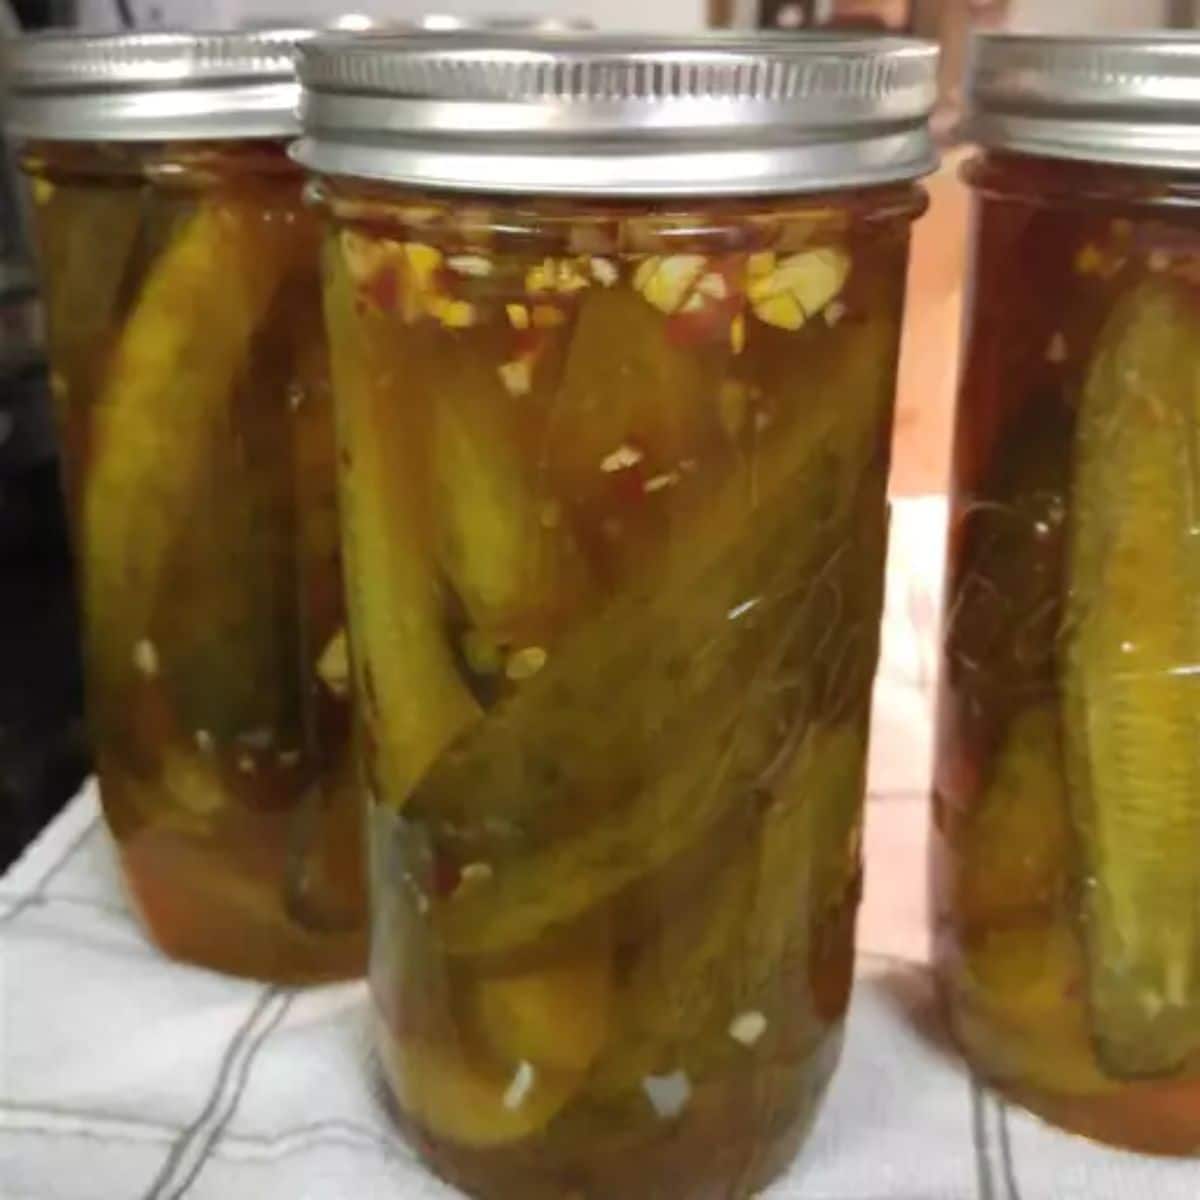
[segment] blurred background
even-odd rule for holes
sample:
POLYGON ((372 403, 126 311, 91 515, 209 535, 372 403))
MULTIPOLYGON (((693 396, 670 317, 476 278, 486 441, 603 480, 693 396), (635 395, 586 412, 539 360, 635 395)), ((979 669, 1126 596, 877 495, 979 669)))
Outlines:
MULTIPOLYGON (((651 0, 306 0, 0 0, 0 36, 55 26, 99 30, 331 23, 354 15, 362 21, 409 20, 434 12, 455 18, 508 15, 586 18, 599 29, 689 31, 709 27, 795 31, 817 28, 860 29, 934 37, 943 45, 942 94, 935 126, 944 151, 943 166, 929 182, 931 212, 916 228, 899 396, 893 478, 894 514, 884 655, 878 692, 873 768, 874 787, 925 800, 944 511, 941 500, 947 472, 967 226, 967 203, 956 173, 969 148, 961 141, 961 77, 972 29, 1018 29, 1044 31, 1191 28, 1200 25, 1200 0, 651 0)), ((69 562, 41 348, 31 249, 25 236, 11 154, 0 139, 0 870, 77 788, 87 768, 69 562)), ((903 907, 919 900, 884 895, 876 902, 903 907)), ((889 838, 912 835, 899 813, 889 838)))

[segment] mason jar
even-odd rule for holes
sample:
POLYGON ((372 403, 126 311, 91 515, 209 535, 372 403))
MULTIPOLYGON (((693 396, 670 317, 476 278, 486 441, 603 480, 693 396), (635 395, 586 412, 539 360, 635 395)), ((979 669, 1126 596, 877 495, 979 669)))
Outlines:
POLYGON ((979 41, 972 76, 973 137, 983 148, 965 170, 974 194, 973 272, 957 424, 935 798, 934 872, 939 970, 953 1031, 975 1069, 1020 1102, 1073 1131, 1149 1151, 1194 1153, 1200 1139, 1200 631, 1195 617, 1200 574, 1200 102, 1200 37, 1156 35, 1121 38, 993 36, 979 41))
POLYGON ((865 39, 488 37, 467 35, 315 41, 302 48, 305 136, 296 146, 326 219, 323 268, 337 423, 354 685, 364 730, 372 888, 371 988, 378 1053, 403 1131, 435 1171, 479 1197, 747 1197, 785 1167, 806 1133, 836 1060, 851 979, 868 706, 880 615, 889 438, 910 222, 924 205, 915 180, 934 162, 924 122, 934 94, 935 52, 922 43, 865 39))
POLYGON ((56 36, 18 40, 9 46, 9 120, 31 188, 66 489, 79 575, 89 714, 102 804, 133 904, 155 942, 173 956, 237 974, 288 981, 355 975, 366 961, 361 796, 351 760, 332 419, 322 327, 316 223, 301 201, 302 175, 286 156, 298 91, 293 64, 297 32, 56 36))

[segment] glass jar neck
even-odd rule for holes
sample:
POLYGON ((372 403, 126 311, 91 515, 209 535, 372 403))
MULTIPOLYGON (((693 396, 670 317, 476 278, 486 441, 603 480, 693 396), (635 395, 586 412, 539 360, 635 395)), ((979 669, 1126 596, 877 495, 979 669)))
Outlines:
POLYGON ((1200 208, 1200 173, 1161 170, 1106 163, 1049 158, 999 150, 983 150, 963 164, 962 178, 981 197, 1022 201, 1045 207, 1072 207, 1110 205, 1133 209, 1200 208))

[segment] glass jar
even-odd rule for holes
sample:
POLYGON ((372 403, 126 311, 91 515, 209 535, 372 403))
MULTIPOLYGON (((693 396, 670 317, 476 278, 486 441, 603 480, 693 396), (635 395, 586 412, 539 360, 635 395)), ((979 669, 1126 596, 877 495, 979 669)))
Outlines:
POLYGON ((332 416, 322 327, 315 218, 302 205, 302 175, 285 154, 295 100, 294 33, 36 38, 13 44, 11 121, 30 181, 84 629, 88 706, 102 802, 131 898, 155 942, 174 956, 233 973, 289 982, 355 975, 365 964, 365 897, 361 800, 350 753, 332 416))
POLYGON ((1200 61, 1200 38, 1055 39, 996 36, 980 43, 973 82, 976 135, 985 148, 965 171, 974 192, 975 228, 966 360, 959 401, 936 779, 934 873, 939 971, 954 1033, 976 1070, 1019 1101, 1077 1133, 1154 1152, 1194 1153, 1200 1136, 1200 643, 1194 628, 1200 552, 1196 511, 1200 360, 1200 105, 1180 102, 1200 61))
POLYGON ((324 275, 339 437, 352 653, 371 795, 372 991, 378 1052, 403 1130, 434 1169, 478 1197, 746 1197, 786 1166, 808 1128, 835 1061, 850 986, 868 700, 877 651, 889 437, 909 227, 924 200, 912 179, 932 165, 924 118, 932 99, 933 53, 921 44, 754 39, 656 41, 411 38, 310 44, 302 59, 307 134, 295 153, 320 175, 315 191, 328 217, 324 275), (899 117, 886 129, 862 113, 877 102, 899 117), (867 77, 888 83, 868 105, 857 89, 867 77))

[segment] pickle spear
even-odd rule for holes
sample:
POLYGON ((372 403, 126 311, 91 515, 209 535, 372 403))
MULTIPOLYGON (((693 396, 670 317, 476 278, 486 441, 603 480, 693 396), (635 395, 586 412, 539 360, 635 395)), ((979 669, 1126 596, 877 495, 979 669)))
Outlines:
POLYGON ((962 564, 950 586, 946 615, 946 653, 948 674, 965 707, 964 721, 986 757, 1003 737, 1007 723, 1032 703, 1049 699, 1056 695, 1055 659, 1062 614, 1062 586, 1067 546, 1067 494, 1070 484, 1074 414, 1058 395, 1035 396, 1004 432, 996 452, 996 467, 977 494, 968 496, 960 520, 964 548, 962 564))
POLYGON ((453 977, 419 903, 417 885, 426 885, 434 863, 422 832, 389 806, 375 805, 370 815, 371 874, 375 883, 372 926, 371 985, 377 1007, 377 1039, 385 1072, 401 1107, 432 1134, 472 1146, 497 1146, 536 1134, 571 1098, 608 1032, 611 956, 605 937, 585 936, 569 946, 558 945, 549 959, 469 982, 453 977))
POLYGON ((846 524, 864 471, 873 471, 890 344, 894 329, 877 319, 823 362, 802 416, 783 428, 758 462, 758 502, 748 499, 740 477, 720 484, 692 532, 667 545, 663 563, 646 581, 563 642, 540 673, 439 760, 414 793, 412 807, 443 845, 489 856, 493 873, 488 883, 458 898, 435 902, 433 917, 451 954, 502 951, 574 918, 680 852, 706 831, 736 799, 752 791, 778 748, 778 724, 797 704, 776 686, 776 674, 791 658, 805 624, 804 599, 828 561, 828 548, 854 536, 846 524), (513 830, 509 843, 489 835, 498 822, 513 830), (597 817, 580 829, 579 813, 597 817), (815 508, 825 520, 807 518, 815 508))
POLYGON ((340 491, 350 610, 354 632, 353 667, 386 803, 402 806, 412 785, 451 739, 478 717, 478 706, 461 680, 446 640, 437 583, 417 495, 419 454, 405 422, 403 388, 414 363, 397 361, 391 332, 382 317, 357 309, 354 287, 337 242, 331 238, 326 247, 325 272, 332 373, 338 401, 339 441, 348 459, 340 491))
POLYGON ((255 204, 215 200, 203 203, 154 265, 121 335, 93 419, 93 453, 84 501, 86 556, 83 589, 89 639, 88 665, 92 683, 105 697, 97 711, 121 711, 120 693, 138 668, 151 669, 156 651, 147 642, 152 608, 159 595, 166 558, 189 514, 199 472, 219 434, 235 376, 286 268, 292 236, 286 223, 265 220, 255 204))
POLYGON ((1041 704, 1031 706, 1014 716, 993 765, 991 780, 975 806, 964 815, 955 814, 951 836, 958 850, 953 911, 969 930, 1050 915, 1062 899, 1067 880, 1065 865, 1069 855, 1066 787, 1063 772, 1058 705, 1041 704))
POLYGON ((888 319, 875 318, 847 335, 844 326, 826 332, 824 353, 814 353, 809 388, 788 399, 797 413, 758 453, 756 497, 750 497, 743 474, 735 471, 716 479, 699 512, 663 546, 657 562, 610 603, 567 635, 538 675, 450 748, 420 785, 411 802, 427 819, 462 825, 500 819, 521 824, 555 808, 576 773, 581 792, 593 780, 613 779, 624 763, 650 761, 670 723, 691 724, 685 705, 706 695, 725 670, 737 673, 742 640, 764 610, 800 604, 828 558, 827 542, 847 540, 838 522, 851 510, 880 437, 881 406, 891 401, 888 370, 896 329, 888 319), (625 693, 634 703, 614 706, 612 698, 625 693), (548 759, 562 759, 562 773, 548 759))
POLYGON ((543 645, 582 599, 585 583, 584 563, 564 527, 543 520, 548 503, 513 436, 513 421, 505 406, 512 403, 495 372, 457 348, 446 348, 436 361, 436 391, 427 401, 432 405, 431 466, 435 521, 438 531, 438 558, 476 631, 507 645, 543 645))
POLYGON ((622 288, 589 290, 583 300, 549 418, 543 458, 559 493, 570 503, 588 503, 611 481, 602 469, 603 460, 623 445, 631 444, 646 454, 651 472, 675 469, 681 460, 697 454, 719 431, 715 398, 728 354, 727 346, 680 347, 672 344, 665 332, 666 319, 633 290, 622 288))
POLYGON ((745 1002, 764 1004, 772 985, 791 961, 807 972, 810 935, 827 910, 841 907, 860 870, 858 837, 865 789, 866 743, 862 731, 853 723, 830 726, 811 724, 776 787, 774 802, 765 815, 761 832, 755 886, 745 936, 745 1002))
POLYGON ((129 261, 135 245, 143 215, 143 194, 140 183, 118 189, 86 183, 58 182, 39 214, 43 235, 40 239, 45 279, 46 316, 56 369, 62 374, 71 403, 90 405, 99 389, 106 360, 107 341, 116 337, 122 287, 127 284, 129 261))
POLYGON ((1087 982, 1093 1036, 1103 1065, 1119 1078, 1170 1074, 1200 1043, 1200 710, 1194 673, 1200 658, 1200 440, 1197 435, 1200 412, 1200 310, 1185 292, 1165 280, 1137 285, 1115 309, 1101 335, 1086 382, 1077 424, 1063 678, 1067 764, 1074 828, 1082 860, 1087 982))
POLYGON ((402 1110, 436 1136, 476 1148, 500 1146, 522 1140, 538 1132, 564 1107, 579 1087, 582 1075, 541 1070, 526 1061, 514 1069, 500 1064, 473 1062, 458 1045, 439 1044, 413 1039, 400 1041, 381 1023, 375 1037, 386 1077, 402 1110))
POLYGON ((186 731, 205 730, 220 744, 247 737, 283 748, 298 743, 303 683, 300 677, 295 516, 291 487, 291 434, 287 392, 291 369, 287 330, 294 275, 290 271, 261 327, 252 338, 225 402, 212 415, 207 452, 194 463, 193 495, 182 509, 173 544, 163 562, 163 579, 151 617, 149 635, 158 652, 165 686, 186 731))

